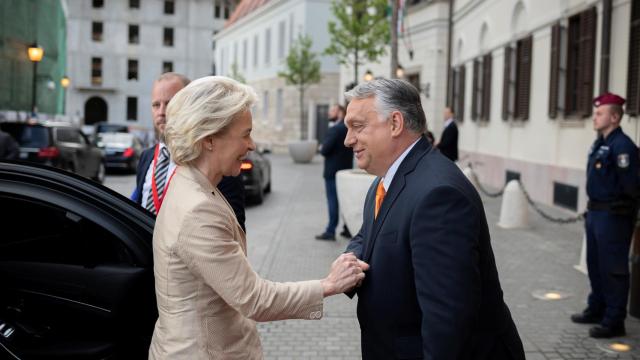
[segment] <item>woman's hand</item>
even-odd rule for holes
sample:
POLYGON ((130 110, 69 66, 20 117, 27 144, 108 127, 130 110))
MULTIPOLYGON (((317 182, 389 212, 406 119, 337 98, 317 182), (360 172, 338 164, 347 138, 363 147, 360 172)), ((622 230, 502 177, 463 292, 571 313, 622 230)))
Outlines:
POLYGON ((363 280, 365 276, 364 271, 368 270, 369 266, 368 264, 357 259, 353 253, 346 253, 339 256, 332 264, 330 272, 326 278, 320 281, 323 287, 323 295, 326 297, 347 291, 353 288, 363 280))

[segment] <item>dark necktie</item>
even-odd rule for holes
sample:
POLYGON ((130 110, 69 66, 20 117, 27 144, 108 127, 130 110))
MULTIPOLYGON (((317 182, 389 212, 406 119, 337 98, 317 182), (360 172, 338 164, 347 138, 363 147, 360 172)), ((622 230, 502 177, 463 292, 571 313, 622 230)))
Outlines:
MULTIPOLYGON (((167 147, 162 147, 162 148, 158 157, 157 162, 154 173, 155 180, 157 193, 159 199, 162 200, 162 195, 163 195, 166 183, 167 172, 169 167, 170 159, 167 147)), ((155 206, 153 192, 153 185, 150 189, 149 195, 147 201, 146 208, 155 214, 157 214, 157 210, 155 206)))

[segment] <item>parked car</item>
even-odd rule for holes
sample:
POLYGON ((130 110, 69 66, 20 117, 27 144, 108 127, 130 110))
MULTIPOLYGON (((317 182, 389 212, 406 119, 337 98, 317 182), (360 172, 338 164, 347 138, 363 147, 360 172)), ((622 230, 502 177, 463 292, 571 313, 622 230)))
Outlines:
POLYGON ((80 176, 54 168, 21 162, 0 162, 0 215, 3 225, 3 234, 0 239, 0 359, 146 359, 157 314, 153 272, 152 235, 155 220, 152 215, 128 199, 105 187, 80 176))
POLYGON ((263 202, 265 194, 271 192, 271 164, 264 151, 251 151, 241 165, 241 176, 244 186, 246 196, 249 201, 253 201, 258 204, 263 202))
POLYGON ((130 132, 129 127, 128 125, 123 124, 119 124, 104 122, 99 122, 94 125, 95 130, 94 131, 94 135, 97 135, 96 136, 101 133, 113 132, 128 133, 130 132))
POLYGON ((136 171, 143 147, 139 139, 131 133, 115 133, 107 132, 107 133, 98 133, 96 145, 104 151, 106 169, 115 168, 124 169, 132 172, 136 171))
POLYGON ((32 123, 0 122, 0 128, 14 137, 20 145, 19 160, 34 162, 60 168, 92 179, 98 182, 103 183, 105 176, 105 167, 102 151, 92 144, 82 132, 77 128, 62 122, 32 123))

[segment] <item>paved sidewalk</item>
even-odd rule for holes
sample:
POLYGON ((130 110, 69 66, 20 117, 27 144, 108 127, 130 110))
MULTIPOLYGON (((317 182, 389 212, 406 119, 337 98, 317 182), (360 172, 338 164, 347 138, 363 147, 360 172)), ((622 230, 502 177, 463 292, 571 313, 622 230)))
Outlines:
MULTIPOLYGON (((631 345, 633 349, 626 353, 611 353, 603 350, 611 342, 592 339, 587 336, 588 326, 572 324, 569 320, 570 314, 584 309, 589 280, 572 266, 578 263, 582 238, 582 224, 560 225, 549 223, 535 214, 531 214, 531 228, 524 230, 508 230, 497 228, 501 199, 484 198, 487 217, 491 230, 492 242, 506 302, 510 308, 524 343, 527 359, 534 360, 571 359, 640 359, 640 321, 630 318, 626 321, 628 336, 617 340, 631 345), (566 299, 557 301, 544 301, 536 299, 531 293, 543 290, 557 290, 570 295, 566 299)), ((251 263, 264 278, 277 281, 291 281, 324 278, 332 261, 345 249, 348 240, 340 237, 337 242, 316 241, 313 236, 324 229, 327 219, 322 172, 322 158, 317 156, 311 164, 294 164, 286 155, 270 155, 273 167, 272 192, 266 198, 264 204, 247 208, 248 248, 251 263)), ((356 302, 340 294, 325 300, 325 317, 318 321, 293 320, 259 324, 266 359, 360 359, 360 334, 355 312, 356 302)), ((558 215, 567 215, 550 208, 558 215)))

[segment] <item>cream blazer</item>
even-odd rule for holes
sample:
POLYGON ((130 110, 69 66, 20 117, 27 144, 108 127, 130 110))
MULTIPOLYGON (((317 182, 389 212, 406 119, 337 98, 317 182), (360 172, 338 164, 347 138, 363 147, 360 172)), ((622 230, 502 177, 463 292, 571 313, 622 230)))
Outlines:
POLYGON ((323 305, 323 291, 319 280, 287 283, 278 283, 261 279, 248 262, 245 235, 237 221, 231 207, 223 196, 198 169, 187 166, 179 166, 173 178, 156 221, 153 239, 155 286, 159 317, 156 323, 149 353, 149 359, 263 359, 262 349, 255 322, 288 319, 318 319, 322 317, 323 305))

